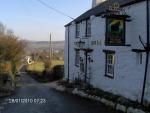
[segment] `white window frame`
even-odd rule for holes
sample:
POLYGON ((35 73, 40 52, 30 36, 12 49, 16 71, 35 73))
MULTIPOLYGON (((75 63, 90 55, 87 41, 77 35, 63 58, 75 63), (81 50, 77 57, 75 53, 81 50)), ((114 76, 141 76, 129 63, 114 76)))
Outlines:
POLYGON ((86 21, 86 37, 91 37, 91 21, 92 20, 88 19, 86 21))
POLYGON ((115 54, 113 53, 106 53, 106 71, 105 75, 109 77, 114 78, 114 74, 115 60, 115 54))
POLYGON ((80 38, 80 23, 77 23, 76 26, 76 38, 80 38))
POLYGON ((137 64, 140 64, 140 66, 143 62, 143 56, 142 52, 138 52, 140 53, 137 53, 136 57, 137 56, 136 60, 137 58, 137 64))
POLYGON ((80 51, 79 50, 75 50, 75 66, 79 66, 80 62, 80 51))
POLYGON ((85 66, 83 61, 81 62, 80 63, 80 71, 84 73, 85 71, 85 66))

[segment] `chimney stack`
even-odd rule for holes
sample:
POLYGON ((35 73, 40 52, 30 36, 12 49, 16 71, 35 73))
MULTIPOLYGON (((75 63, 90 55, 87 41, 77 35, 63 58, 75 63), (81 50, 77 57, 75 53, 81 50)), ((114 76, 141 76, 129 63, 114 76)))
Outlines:
POLYGON ((105 1, 107 0, 92 0, 92 8, 96 7, 96 6, 105 1))

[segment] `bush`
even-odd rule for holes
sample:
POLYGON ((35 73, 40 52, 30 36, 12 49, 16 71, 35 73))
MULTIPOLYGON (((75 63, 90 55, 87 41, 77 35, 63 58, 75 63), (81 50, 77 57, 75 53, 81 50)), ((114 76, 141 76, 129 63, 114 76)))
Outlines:
POLYGON ((7 88, 9 87, 9 88, 13 88, 14 84, 15 86, 14 78, 12 74, 6 73, 8 74, 0 74, 0 86, 3 87, 7 88), (8 85, 9 82, 9 86, 7 85, 7 87, 6 86, 7 83, 8 85))
POLYGON ((51 75, 53 80, 58 80, 63 78, 64 74, 64 66, 62 65, 57 65, 55 66, 54 66, 52 70, 52 74, 51 75))
POLYGON ((59 80, 63 78, 64 74, 64 66, 62 65, 57 65, 53 67, 52 70, 48 71, 50 70, 44 69, 44 70, 40 72, 41 71, 38 71, 34 70, 36 71, 30 70, 28 69, 27 71, 31 76, 32 77, 39 82, 43 82, 41 83, 45 82, 43 83, 47 82, 59 80))
POLYGON ((12 70, 11 69, 12 67, 10 62, 6 62, 2 61, 0 63, 0 74, 5 74, 3 73, 7 74, 5 73, 11 73, 12 70))

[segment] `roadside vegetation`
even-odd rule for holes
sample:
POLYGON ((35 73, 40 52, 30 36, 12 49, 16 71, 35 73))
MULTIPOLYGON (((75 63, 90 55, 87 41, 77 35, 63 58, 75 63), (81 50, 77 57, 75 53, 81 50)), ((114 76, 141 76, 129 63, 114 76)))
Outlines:
MULTIPOLYGON (((27 70, 30 71, 35 71, 41 73, 45 70, 45 67, 44 62, 40 61, 38 61, 34 63, 27 66, 27 70)), ((50 68, 53 68, 58 65, 64 65, 64 61, 62 60, 53 60, 52 63, 52 67, 50 68)))
POLYGON ((50 59, 49 54, 49 52, 40 52, 33 55, 33 53, 31 54, 32 58, 34 61, 33 63, 28 65, 27 67, 27 71, 33 78, 39 82, 48 82, 56 80, 62 79, 64 74, 64 60, 62 58, 63 54, 62 50, 60 54, 59 51, 56 55, 56 53, 53 53, 52 58, 53 59, 50 59))
POLYGON ((24 40, 20 40, 19 37, 18 37, 14 34, 12 30, 8 29, 1 23, 0 24, 0 93, 1 91, 0 95, 2 95, 1 93, 9 90, 14 90, 15 88, 15 75, 16 75, 21 63, 22 55, 24 54, 24 50, 26 45, 26 42, 24 40))

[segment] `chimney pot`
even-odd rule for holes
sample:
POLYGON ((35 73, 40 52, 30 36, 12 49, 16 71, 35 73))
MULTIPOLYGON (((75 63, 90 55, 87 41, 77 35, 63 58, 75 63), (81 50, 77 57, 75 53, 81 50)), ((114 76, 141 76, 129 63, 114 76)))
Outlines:
POLYGON ((92 8, 96 7, 96 6, 105 1, 107 0, 92 0, 92 8))

